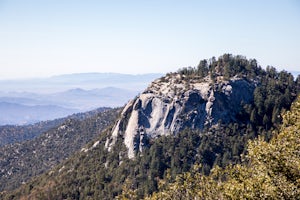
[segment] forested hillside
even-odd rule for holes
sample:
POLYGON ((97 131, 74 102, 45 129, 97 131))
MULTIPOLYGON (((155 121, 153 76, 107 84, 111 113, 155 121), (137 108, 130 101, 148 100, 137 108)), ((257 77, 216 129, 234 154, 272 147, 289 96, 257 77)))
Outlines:
MULTIPOLYGON (((90 112, 73 115, 66 119, 57 126, 43 133, 39 133, 39 136, 33 139, 21 142, 6 145, 0 148, 0 190, 11 190, 18 187, 32 178, 52 168, 78 151, 91 141, 115 121, 118 114, 118 109, 102 109, 96 110, 90 112)), ((27 130, 27 126, 23 129, 27 130)))
POLYGON ((0 146, 3 146, 7 144, 13 144, 11 143, 21 142, 26 140, 30 140, 55 127, 61 124, 68 119, 75 119, 82 120, 92 116, 98 113, 110 109, 108 108, 103 107, 87 112, 74 114, 64 118, 55 119, 55 120, 42 121, 34 124, 26 125, 8 125, 0 126, 0 146))
MULTIPOLYGON (((96 140, 64 162, 46 173, 23 185, 13 192, 7 191, 2 193, 2 198, 7 199, 112 199, 123 193, 123 197, 140 199, 154 193, 153 199, 168 196, 163 196, 164 189, 179 193, 183 199, 203 195, 210 197, 222 190, 214 185, 220 182, 213 182, 222 178, 222 185, 228 187, 228 197, 221 192, 219 197, 230 198, 230 191, 236 195, 244 192, 245 187, 239 186, 240 180, 231 178, 232 173, 234 178, 242 177, 245 179, 251 175, 241 156, 247 152, 246 146, 248 141, 258 137, 263 139, 256 140, 249 145, 247 158, 255 171, 256 162, 264 162, 258 158, 254 159, 260 146, 269 148, 265 141, 271 141, 275 149, 269 149, 276 151, 277 143, 284 134, 276 135, 282 122, 282 114, 288 110, 300 91, 300 78, 295 79, 291 74, 285 71, 278 72, 274 67, 261 68, 253 58, 249 60, 242 56, 233 56, 229 54, 225 54, 217 59, 202 60, 197 67, 184 68, 175 73, 170 73, 154 82, 139 96, 127 104, 113 128, 100 134, 96 140), (193 181, 187 178, 194 177, 207 182, 209 188, 192 194, 184 187, 197 189, 193 181), (153 111, 158 110, 156 105, 172 114, 168 114, 153 111), (234 172, 241 168, 245 169, 235 176, 234 172), (236 188, 230 187, 231 181, 237 184, 236 188), (145 101, 145 96, 153 99, 145 101), (177 125, 173 130, 170 124, 177 125), (136 134, 130 134, 132 129, 136 134), (226 176, 219 175, 224 172, 226 176), (158 120, 159 127, 155 124, 158 120), (164 108, 168 105, 170 109, 164 108), (130 119, 134 116, 136 120, 130 119)), ((248 179, 261 184, 265 182, 272 183, 269 177, 262 175, 267 179, 248 179)), ((265 187, 270 198, 277 194, 277 189, 265 187)), ((296 169, 291 167, 291 181, 298 180, 294 173, 296 169)), ((287 123, 285 117, 283 127, 289 127, 290 123, 287 123)), ((257 167, 257 173, 265 169, 257 167)), ((299 158, 293 157, 296 164, 299 158)), ((274 170, 274 176, 279 174, 274 170)))
MULTIPOLYGON (((280 129, 280 132, 273 137, 269 143, 264 141, 262 137, 249 142, 246 156, 241 164, 231 165, 222 170, 217 166, 212 169, 212 173, 208 176, 203 176, 198 170, 202 167, 197 165, 189 172, 177 176, 175 182, 171 183, 166 179, 160 181, 160 191, 145 199, 151 200, 162 199, 253 199, 299 199, 300 195, 300 95, 297 100, 293 105, 291 110, 283 115, 283 124, 280 129)), ((125 191, 120 197, 120 199, 137 199, 136 191, 125 191)))
POLYGON ((63 122, 65 120, 62 118, 60 119, 52 120, 39 122, 34 124, 28 125, 18 126, 20 125, 6 125, 0 126, 0 146, 2 146, 13 143, 20 142, 25 141, 23 140, 28 140, 32 139, 56 126, 57 126, 63 122))

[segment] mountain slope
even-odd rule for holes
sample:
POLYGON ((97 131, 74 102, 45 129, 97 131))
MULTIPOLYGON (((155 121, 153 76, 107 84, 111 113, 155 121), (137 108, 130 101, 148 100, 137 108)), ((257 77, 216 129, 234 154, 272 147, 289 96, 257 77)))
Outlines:
POLYGON ((108 130, 101 134, 96 140, 85 147, 82 152, 78 152, 61 164, 10 194, 3 194, 8 198, 17 198, 32 199, 36 198, 61 199, 113 199, 127 188, 135 192, 136 196, 140 199, 158 190, 159 180, 169 177, 173 182, 177 174, 189 171, 194 164, 202 164, 201 172, 209 175, 211 167, 218 165, 222 167, 241 162, 240 154, 244 153, 247 141, 261 135, 268 141, 281 122, 280 113, 289 108, 299 92, 299 80, 295 81, 292 75, 286 72, 277 72, 275 68, 269 67, 265 70, 258 66, 256 60, 248 60, 244 57, 225 54, 217 59, 203 60, 196 68, 185 68, 153 82, 147 90, 126 105, 112 130, 108 130))
POLYGON ((88 112, 81 113, 77 113, 64 118, 59 118, 54 120, 42 121, 34 124, 26 125, 20 126, 22 125, 8 125, 0 126, 0 147, 5 145, 32 139, 51 129, 56 127, 61 124, 68 119, 72 119, 83 120, 90 117, 95 115, 100 112, 107 110, 109 109, 107 108, 102 107, 88 112))
POLYGON ((49 121, 45 121, 37 123, 30 125, 19 126, 15 125, 10 125, 0 126, 0 147, 5 145, 8 144, 19 142, 32 139, 37 136, 51 129, 52 128, 57 126, 63 122, 65 120, 63 118, 49 121))
POLYGON ((80 116, 74 116, 66 119, 64 123, 50 130, 31 140, 20 143, 9 144, 0 148, 0 190, 13 189, 21 185, 22 183, 27 181, 34 176, 38 175, 55 166, 73 154, 78 151, 97 136, 105 129, 116 119, 118 111, 117 109, 107 109, 100 112, 96 112, 90 116, 85 118, 82 120, 80 116))
MULTIPOLYGON (((279 134, 268 143, 264 141, 260 138, 255 140, 249 144, 247 158, 241 165, 230 166, 223 170, 217 167, 213 168, 213 173, 207 177, 202 175, 197 171, 197 167, 188 172, 177 177, 176 182, 170 183, 164 182, 164 186, 160 192, 152 195, 150 199, 241 199, 299 199, 300 193, 300 115, 300 95, 297 100, 293 105, 291 111, 284 114, 284 121, 279 134)), ((134 199, 134 191, 127 191, 123 193, 123 197, 134 199)))

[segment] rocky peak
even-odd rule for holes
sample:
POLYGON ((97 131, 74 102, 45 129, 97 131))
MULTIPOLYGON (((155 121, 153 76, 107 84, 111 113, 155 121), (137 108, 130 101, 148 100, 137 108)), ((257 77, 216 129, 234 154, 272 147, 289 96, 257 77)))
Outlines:
POLYGON ((121 116, 114 127, 111 135, 106 142, 106 147, 110 151, 118 138, 124 138, 124 142, 128 150, 128 157, 133 159, 137 152, 148 146, 149 139, 157 138, 158 136, 176 134, 185 128, 200 129, 213 126, 219 123, 227 123, 237 121, 236 117, 241 108, 241 103, 248 103, 253 100, 253 92, 255 88, 255 83, 242 78, 233 77, 226 81, 224 80, 223 76, 218 76, 216 79, 212 80, 209 75, 203 78, 196 77, 190 78, 178 73, 173 73, 165 76, 152 82, 146 90, 133 100, 128 103, 123 110, 121 116))

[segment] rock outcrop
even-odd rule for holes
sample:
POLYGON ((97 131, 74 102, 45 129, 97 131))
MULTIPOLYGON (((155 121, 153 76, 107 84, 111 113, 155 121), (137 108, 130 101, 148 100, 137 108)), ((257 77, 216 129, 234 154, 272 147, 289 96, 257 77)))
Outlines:
POLYGON ((174 73, 158 79, 151 83, 149 87, 141 94, 133 100, 128 103, 123 110, 120 118, 113 129, 111 136, 107 139, 105 147, 110 151, 112 147, 116 142, 118 138, 123 138, 128 151, 128 157, 133 159, 137 151, 142 151, 148 144, 149 139, 164 135, 176 134, 180 131, 186 128, 197 129, 202 129, 211 127, 220 123, 227 123, 237 121, 237 115, 241 110, 243 103, 248 103, 253 101, 253 92, 255 88, 255 83, 242 78, 232 78, 226 81, 222 77, 218 77, 217 81, 212 81, 208 76, 202 79, 196 77, 192 78, 188 78, 183 75, 174 73))

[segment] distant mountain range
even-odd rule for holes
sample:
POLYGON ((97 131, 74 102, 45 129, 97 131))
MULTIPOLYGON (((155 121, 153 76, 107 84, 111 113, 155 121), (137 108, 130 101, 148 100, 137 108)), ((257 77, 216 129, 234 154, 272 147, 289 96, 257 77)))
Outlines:
POLYGON ((85 73, 81 74, 73 74, 57 76, 43 79, 9 80, 0 80, 0 125, 13 124, 30 124, 45 120, 50 120, 63 117, 78 112, 83 112, 100 107, 120 107, 127 103, 127 101, 135 96, 153 80, 161 76, 161 74, 152 74, 134 75, 110 73, 85 73))
POLYGON ((133 75, 129 74, 109 73, 79 73, 75 74, 69 74, 54 76, 47 78, 19 79, 21 80, 0 80, 0 91, 5 92, 9 92, 13 91, 22 92, 27 91, 27 92, 50 93, 72 89, 76 88, 80 88, 88 90, 98 88, 112 87, 121 88, 129 90, 136 90, 140 91, 144 89, 150 82, 159 77, 163 76, 163 74, 154 73, 152 74, 141 74, 133 75))
POLYGON ((3 102, 0 102, 0 108, 1 112, 0 117, 0 123, 3 124, 24 124, 33 123, 38 121, 42 121, 52 119, 60 118, 70 114, 73 113, 78 112, 75 110, 69 109, 53 105, 44 105, 28 106, 20 104, 3 102))

